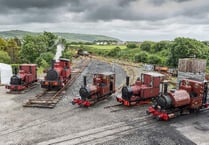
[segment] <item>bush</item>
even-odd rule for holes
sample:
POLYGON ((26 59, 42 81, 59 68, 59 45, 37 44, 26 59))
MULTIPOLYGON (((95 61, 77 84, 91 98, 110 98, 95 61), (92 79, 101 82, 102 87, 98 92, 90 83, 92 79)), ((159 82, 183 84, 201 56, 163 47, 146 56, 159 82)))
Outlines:
POLYGON ((65 58, 70 60, 71 62, 72 60, 73 55, 72 50, 68 50, 63 52, 62 51, 62 55, 61 58, 65 58))
POLYGON ((45 61, 47 60, 42 59, 44 58, 39 57, 36 59, 36 63, 39 67, 48 68, 49 66, 49 64, 45 61))
POLYGON ((152 48, 153 42, 148 41, 144 41, 140 46, 141 50, 149 52, 153 49, 152 48))
POLYGON ((0 51, 0 63, 10 63, 11 61, 11 59, 7 52, 3 51, 0 51))
POLYGON ((151 55, 149 58, 148 62, 151 64, 161 64, 162 63, 161 58, 155 55, 151 55))
POLYGON ((134 56, 134 61, 137 62, 141 62, 146 63, 148 59, 148 54, 146 52, 142 52, 137 54, 134 56))
POLYGON ((127 46, 127 48, 132 48, 130 49, 137 48, 137 44, 133 43, 128 43, 127 46))
POLYGON ((114 57, 118 55, 118 54, 121 50, 120 47, 115 47, 115 48, 110 50, 108 54, 108 56, 114 57))

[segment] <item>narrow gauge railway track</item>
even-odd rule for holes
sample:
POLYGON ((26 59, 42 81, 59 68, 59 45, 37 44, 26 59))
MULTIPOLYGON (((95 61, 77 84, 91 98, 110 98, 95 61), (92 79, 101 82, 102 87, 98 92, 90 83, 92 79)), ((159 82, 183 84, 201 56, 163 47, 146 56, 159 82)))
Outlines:
POLYGON ((84 60, 77 64, 76 63, 76 67, 74 67, 72 73, 71 77, 64 87, 57 91, 48 91, 46 90, 37 95, 33 98, 26 101, 23 105, 25 107, 32 107, 49 108, 54 108, 58 102, 62 99, 63 95, 62 92, 66 89, 73 84, 76 79, 77 78, 78 78, 83 71, 88 65, 90 61, 88 58, 88 60, 84 59, 86 60, 82 59, 84 60))
POLYGON ((70 110, 68 109, 61 112, 46 116, 42 116, 38 118, 30 120, 31 121, 27 121, 30 122, 23 125, 25 126, 18 126, 14 127, 11 129, 9 128, 0 130, 0 137, 2 137, 10 134, 19 132, 24 130, 31 129, 33 127, 44 125, 47 123, 57 119, 60 119, 60 117, 65 118, 71 116, 75 114, 79 111, 80 108, 74 108, 70 110), (74 110, 74 112, 71 111, 74 110), (44 121, 39 121, 42 120, 44 121))
POLYGON ((137 118, 130 120, 128 120, 101 127, 92 129, 74 134, 72 135, 67 135, 50 140, 43 142, 37 144, 40 145, 57 145, 61 144, 74 145, 89 144, 93 144, 102 143, 108 140, 111 140, 119 136, 119 135, 123 135, 139 129, 144 129, 147 127, 153 126, 153 125, 157 123, 156 121, 148 119, 151 117, 144 116, 142 117, 137 118))

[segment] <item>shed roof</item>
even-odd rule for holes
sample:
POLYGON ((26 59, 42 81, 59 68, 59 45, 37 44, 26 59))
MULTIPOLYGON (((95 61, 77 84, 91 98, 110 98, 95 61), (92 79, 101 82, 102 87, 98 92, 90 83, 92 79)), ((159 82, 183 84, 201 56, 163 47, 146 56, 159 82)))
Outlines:
POLYGON ((146 73, 142 73, 145 74, 150 75, 154 77, 163 77, 164 75, 160 73, 154 72, 148 72, 146 73))
POLYGON ((107 75, 112 75, 116 73, 110 72, 103 72, 101 73, 97 73, 95 74, 107 75))

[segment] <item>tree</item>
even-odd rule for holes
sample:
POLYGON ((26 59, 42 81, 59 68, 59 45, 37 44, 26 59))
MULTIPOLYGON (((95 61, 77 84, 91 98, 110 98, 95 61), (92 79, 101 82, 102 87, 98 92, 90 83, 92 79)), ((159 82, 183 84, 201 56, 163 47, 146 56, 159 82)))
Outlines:
POLYGON ((177 67, 179 58, 186 58, 190 57, 203 58, 207 58, 209 50, 209 47, 207 46, 203 43, 194 39, 188 38, 183 38, 180 37, 176 38, 171 46, 170 55, 168 59, 168 64, 171 66, 177 67))
POLYGON ((153 50, 156 52, 158 52, 162 50, 170 48, 169 47, 169 42, 167 41, 161 41, 153 45, 153 50))
POLYGON ((9 56, 7 52, 0 50, 0 63, 10 63, 10 61, 11 61, 9 56))
POLYGON ((21 59, 25 62, 32 63, 34 63, 36 59, 40 56, 41 53, 45 53, 47 50, 47 43, 45 37, 42 35, 34 36, 28 35, 23 38, 23 44, 21 49, 20 54, 21 59))
POLYGON ((15 40, 16 39, 9 39, 7 42, 7 44, 6 51, 11 58, 11 62, 13 63, 17 63, 18 61, 18 56, 20 48, 20 46, 19 48, 15 40))
POLYGON ((149 57, 149 61, 147 61, 151 64, 161 64, 162 63, 161 58, 155 55, 150 55, 149 57))
POLYGON ((0 50, 6 50, 7 43, 4 39, 0 38, 0 50))
POLYGON ((51 52, 46 52, 44 53, 43 53, 37 58, 35 62, 37 63, 40 62, 41 59, 45 60, 46 63, 50 64, 54 56, 55 55, 51 52))
POLYGON ((56 48, 56 44, 58 43, 58 37, 52 33, 50 32, 44 32, 43 35, 45 38, 45 40, 47 44, 47 50, 51 49, 56 48))
POLYGON ((135 62, 141 62, 146 63, 148 60, 148 54, 145 52, 139 52, 141 53, 137 53, 134 57, 135 62))
POLYGON ((154 43, 155 42, 148 41, 144 41, 140 46, 141 50, 149 52, 152 50, 152 46, 154 43))
POLYGON ((21 43, 22 44, 20 39, 17 37, 15 37, 14 40, 16 42, 17 46, 21 47, 21 43))

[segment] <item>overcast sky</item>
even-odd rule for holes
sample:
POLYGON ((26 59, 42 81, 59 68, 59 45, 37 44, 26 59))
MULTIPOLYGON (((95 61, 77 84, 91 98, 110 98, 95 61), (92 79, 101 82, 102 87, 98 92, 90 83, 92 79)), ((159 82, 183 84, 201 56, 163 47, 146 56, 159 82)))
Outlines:
POLYGON ((96 34, 101 34, 116 37, 122 40, 134 40, 138 41, 147 40, 152 40, 156 41, 163 40, 171 40, 177 37, 189 37, 201 40, 209 40, 209 0, 0 0, 0 31, 16 29, 39 32, 45 31, 58 32, 62 32, 96 34))

